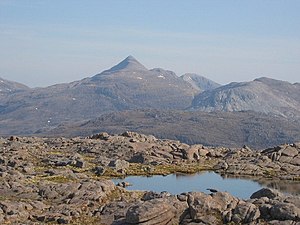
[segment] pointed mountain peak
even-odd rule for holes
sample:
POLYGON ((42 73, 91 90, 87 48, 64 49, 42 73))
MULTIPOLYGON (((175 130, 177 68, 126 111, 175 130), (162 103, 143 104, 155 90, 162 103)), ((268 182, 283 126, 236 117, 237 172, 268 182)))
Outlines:
POLYGON ((130 61, 138 61, 131 55, 128 56, 128 57, 123 60, 130 61))
POLYGON ((118 64, 113 67, 105 72, 113 72, 122 70, 129 71, 143 70, 147 70, 147 68, 145 67, 132 56, 130 55, 118 64))

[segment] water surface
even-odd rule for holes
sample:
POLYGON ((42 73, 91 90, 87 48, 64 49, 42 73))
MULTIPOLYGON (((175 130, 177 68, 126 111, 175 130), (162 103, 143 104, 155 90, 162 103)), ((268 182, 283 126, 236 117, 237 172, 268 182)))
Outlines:
MULTIPOLYGON (((255 192, 264 187, 268 186, 267 183, 252 180, 243 178, 225 178, 213 172, 203 172, 190 175, 184 175, 172 174, 167 176, 163 176, 159 175, 149 177, 141 176, 130 176, 123 179, 114 179, 113 181, 116 183, 124 181, 128 182, 133 185, 126 188, 129 190, 144 190, 158 192, 166 191, 173 194, 179 194, 183 192, 198 191, 210 193, 206 188, 211 188, 215 189, 219 191, 226 191, 237 197, 247 199, 255 192)), ((296 195, 300 191, 296 190, 296 195)), ((299 187, 299 183, 297 183, 297 187, 299 187)))

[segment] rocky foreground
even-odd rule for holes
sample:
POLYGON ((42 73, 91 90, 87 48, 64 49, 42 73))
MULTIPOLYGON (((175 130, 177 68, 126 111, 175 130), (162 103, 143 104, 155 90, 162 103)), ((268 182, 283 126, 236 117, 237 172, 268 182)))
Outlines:
POLYGON ((199 145, 189 145, 171 140, 161 140, 154 137, 130 132, 126 132, 121 135, 111 135, 103 133, 86 138, 50 138, 20 137, 0 138, 0 224, 17 224, 141 224, 145 225, 158 224, 294 224, 300 224, 300 196, 286 195, 271 189, 263 189, 253 194, 249 200, 243 200, 235 197, 225 192, 217 192, 209 195, 199 192, 183 193, 179 195, 172 195, 168 193, 159 193, 135 191, 126 191, 123 187, 117 186, 109 179, 113 177, 122 177, 128 175, 146 175, 180 173, 192 173, 205 170, 212 170, 224 175, 250 176, 254 179, 275 180, 300 180, 300 144, 288 144, 260 151, 254 151, 245 146, 240 149, 218 148, 212 148, 199 145))

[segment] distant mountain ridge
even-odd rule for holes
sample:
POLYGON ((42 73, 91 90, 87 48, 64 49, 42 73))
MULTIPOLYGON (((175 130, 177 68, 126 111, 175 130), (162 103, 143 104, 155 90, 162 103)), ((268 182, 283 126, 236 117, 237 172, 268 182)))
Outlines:
POLYGON ((185 142, 194 143, 204 143, 208 145, 222 144, 230 146, 236 144, 247 143, 257 146, 276 145, 280 142, 295 142, 299 139, 300 127, 300 83, 292 84, 288 82, 262 77, 249 82, 235 82, 222 86, 206 78, 196 74, 185 74, 179 77, 173 72, 159 68, 148 69, 132 56, 129 56, 111 68, 93 76, 69 83, 58 84, 43 88, 31 88, 18 83, 0 79, 0 135, 69 135, 74 134, 78 135, 102 131, 114 131, 123 130, 127 128, 144 133, 153 134, 159 137, 178 139, 185 142), (81 121, 89 121, 85 123, 81 121))
POLYGON ((8 124, 17 129, 17 124, 24 126, 24 133, 45 127, 54 126, 67 121, 75 121, 94 118, 103 113, 144 108, 167 109, 184 109, 190 106, 194 95, 198 93, 191 85, 180 78, 173 72, 161 69, 155 69, 149 70, 146 68, 133 57, 129 56, 121 62, 110 69, 91 77, 69 83, 53 85, 45 88, 28 89, 28 90, 10 95, 0 101, 0 125, 7 128, 8 124))
POLYGON ((246 111, 248 110, 270 114, 280 115, 285 117, 300 118, 300 86, 296 84, 292 84, 288 82, 262 77, 249 82, 231 83, 212 90, 205 91, 197 95, 193 100, 191 109, 210 112, 211 111, 223 111, 227 112, 240 111, 246 111))
POLYGON ((180 77, 184 80, 189 83, 196 89, 200 91, 202 91, 211 90, 221 86, 221 85, 207 78, 197 74, 191 73, 187 73, 181 76, 180 77))
POLYGON ((16 93, 16 92, 25 91, 29 90, 30 88, 25 85, 20 83, 7 80, 0 77, 0 95, 16 93))

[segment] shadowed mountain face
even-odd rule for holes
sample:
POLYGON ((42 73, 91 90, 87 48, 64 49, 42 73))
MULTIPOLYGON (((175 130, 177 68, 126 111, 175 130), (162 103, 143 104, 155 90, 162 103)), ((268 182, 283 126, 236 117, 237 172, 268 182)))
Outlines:
POLYGON ((187 73, 181 76, 181 78, 185 81, 191 84, 193 87, 194 88, 200 91, 202 91, 211 90, 221 86, 221 85, 211 80, 197 74, 187 73))
POLYGON ((105 114, 95 119, 69 124, 63 124, 52 130, 40 130, 38 134, 46 134, 52 136, 60 135, 73 137, 74 136, 86 136, 101 132, 122 133, 128 130, 148 134, 154 135, 160 138, 175 139, 179 140, 185 143, 192 144, 200 143, 206 145, 233 147, 240 147, 244 145, 257 149, 268 147, 284 143, 292 143, 300 140, 300 121, 291 121, 282 117, 273 117, 262 113, 252 112, 210 112, 210 113, 198 111, 189 112, 185 111, 155 110, 137 110, 135 111, 127 111, 105 114))
POLYGON ((292 118, 300 118, 300 86, 297 84, 291 84, 287 82, 266 78, 260 78, 250 82, 233 83, 211 90, 203 92, 194 98, 192 105, 192 109, 204 111, 224 111, 228 112, 233 111, 240 111, 251 110, 271 114, 279 115, 292 118))

